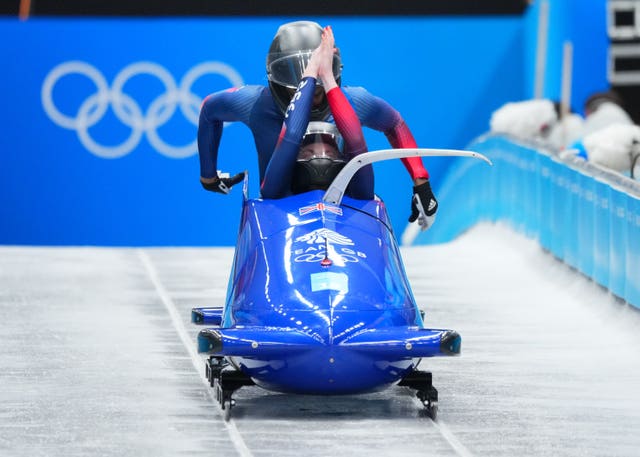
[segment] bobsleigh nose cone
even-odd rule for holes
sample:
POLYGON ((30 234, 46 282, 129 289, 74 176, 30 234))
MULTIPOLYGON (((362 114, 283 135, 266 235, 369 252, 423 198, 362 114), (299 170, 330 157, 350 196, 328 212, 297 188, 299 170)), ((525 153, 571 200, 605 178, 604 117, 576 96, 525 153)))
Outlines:
POLYGON ((440 349, 442 353, 449 355, 459 355, 461 350, 461 336, 455 331, 447 331, 442 335, 440 343, 440 349))

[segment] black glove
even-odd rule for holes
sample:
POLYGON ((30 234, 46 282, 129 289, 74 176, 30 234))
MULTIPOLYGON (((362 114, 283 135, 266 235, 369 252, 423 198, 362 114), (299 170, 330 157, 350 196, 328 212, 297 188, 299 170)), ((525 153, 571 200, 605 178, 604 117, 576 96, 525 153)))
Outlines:
POLYGON ((242 172, 230 177, 226 177, 228 174, 224 177, 217 176, 213 182, 207 183, 201 181, 203 188, 209 191, 225 194, 228 194, 232 186, 239 183, 243 181, 246 172, 242 172))
POLYGON ((431 226, 434 222, 438 205, 437 201, 432 191, 429 181, 413 187, 413 192, 411 208, 411 214, 408 220, 409 222, 413 222, 417 220, 422 230, 425 230, 431 226))

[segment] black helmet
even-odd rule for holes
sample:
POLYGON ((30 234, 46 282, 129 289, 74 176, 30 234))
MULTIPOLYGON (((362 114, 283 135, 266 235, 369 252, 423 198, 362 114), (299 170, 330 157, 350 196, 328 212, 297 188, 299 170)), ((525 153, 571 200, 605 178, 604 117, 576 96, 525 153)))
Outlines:
POLYGON ((346 163, 342 150, 342 137, 334 124, 323 122, 310 122, 302 141, 301 147, 297 157, 293 175, 292 190, 294 194, 300 193, 316 189, 326 190, 346 163))
MULTIPOLYGON (((301 79, 312 52, 320 45, 323 28, 315 22, 307 21, 297 21, 284 24, 280 26, 271 44, 266 61, 266 70, 272 95, 278 106, 284 113, 301 79)), ((312 108, 311 120, 323 120, 329 112, 328 102, 325 95, 321 104, 312 108)), ((333 71, 337 83, 339 86, 342 66, 340 56, 336 53, 333 60, 333 71)))

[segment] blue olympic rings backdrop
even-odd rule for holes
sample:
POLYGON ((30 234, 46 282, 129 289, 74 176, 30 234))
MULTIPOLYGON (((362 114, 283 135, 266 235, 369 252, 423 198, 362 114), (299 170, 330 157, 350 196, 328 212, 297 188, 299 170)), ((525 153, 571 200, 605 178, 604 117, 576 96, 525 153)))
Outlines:
POLYGON ((193 156, 197 148, 196 139, 190 135, 184 143, 175 144, 162 138, 159 129, 167 124, 177 111, 190 123, 197 126, 201 101, 201 97, 192 92, 193 85, 202 77, 209 75, 219 75, 226 78, 230 86, 239 86, 243 84, 242 78, 234 68, 221 62, 206 62, 195 65, 183 77, 178 85, 171 73, 161 65, 153 62, 136 62, 125 67, 115 76, 111 86, 100 71, 90 64, 80 61, 68 61, 55 67, 47 74, 42 87, 42 101, 44 110, 51 121, 61 127, 76 132, 78 140, 86 150, 98 157, 107 158, 119 158, 128 154, 141 144, 143 134, 154 150, 165 156, 178 159, 193 156), (58 84, 62 85, 65 78, 74 78, 78 76, 83 77, 95 86, 95 92, 83 100, 74 116, 65 114, 57 104, 63 105, 67 100, 54 101, 54 90, 58 84), (104 144, 97 140, 90 131, 92 127, 97 126, 104 118, 110 107, 116 119, 130 131, 124 140, 118 144, 104 144), (161 93, 150 102, 148 108, 144 111, 137 100, 125 91, 126 84, 143 75, 148 76, 161 84, 161 93))
MULTIPOLYGON (((158 19, 154 20, 130 19, 38 19, 25 22, 0 18, 0 40, 13 44, 0 47, 0 85, 3 89, 0 144, 0 244, 67 245, 234 245, 239 221, 241 191, 236 188, 229 197, 206 192, 200 187, 196 139, 198 113, 202 99, 209 93, 234 86, 266 83, 264 64, 268 46, 279 25, 295 18, 158 19)), ((523 19, 518 17, 482 18, 358 19, 314 18, 320 23, 333 25, 344 62, 343 84, 361 85, 390 102, 401 112, 422 147, 462 147, 486 129, 490 113, 505 102, 523 98, 523 19)), ((376 165, 376 191, 386 201, 397 234, 403 231, 410 209, 411 181, 399 160, 376 165)), ((233 173, 247 169, 251 175, 250 194, 258 195, 256 152, 250 131, 242 124, 226 125, 220 149, 219 169, 233 173)), ((445 159, 426 161, 435 187, 448 164, 445 159)), ((370 150, 389 146, 383 134, 365 129, 370 150)))

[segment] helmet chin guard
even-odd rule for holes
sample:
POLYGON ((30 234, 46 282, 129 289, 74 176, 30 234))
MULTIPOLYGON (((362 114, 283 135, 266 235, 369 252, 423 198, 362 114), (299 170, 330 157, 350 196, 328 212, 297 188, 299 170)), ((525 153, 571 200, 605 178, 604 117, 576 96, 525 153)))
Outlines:
POLYGON ((343 144, 342 137, 334 124, 323 122, 310 122, 301 144, 294 169, 292 184, 292 192, 296 194, 313 190, 326 190, 346 163, 342 150, 343 144))
POLYGON ((297 161, 294 170, 292 185, 292 193, 297 194, 313 190, 326 190, 341 170, 345 165, 344 160, 335 160, 327 158, 314 158, 306 161, 297 161))

